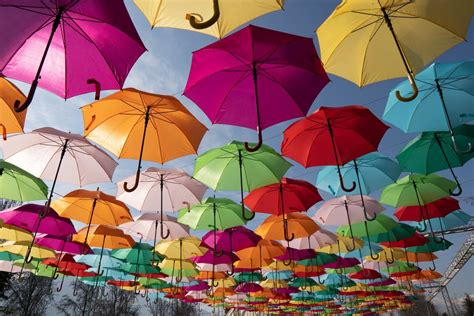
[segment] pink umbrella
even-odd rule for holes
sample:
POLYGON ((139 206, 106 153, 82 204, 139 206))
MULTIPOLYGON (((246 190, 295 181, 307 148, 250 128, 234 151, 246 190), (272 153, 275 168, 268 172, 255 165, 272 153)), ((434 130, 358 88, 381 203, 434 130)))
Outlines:
MULTIPOLYGON (((195 180, 182 170, 176 169, 160 169, 153 167, 149 167, 146 171, 141 173, 139 178, 138 187, 134 191, 128 192, 124 189, 124 182, 132 183, 136 176, 132 176, 117 183, 118 189, 117 198, 141 211, 148 212, 156 212, 159 210, 160 214, 161 238, 166 240, 170 235, 170 230, 168 229, 166 235, 164 232, 164 224, 163 213, 165 210, 172 211, 178 211, 186 205, 192 205, 200 202, 203 197, 207 187, 199 181, 195 180)), ((154 245, 156 245, 156 227, 155 229, 154 245)), ((155 221, 155 225, 158 226, 158 221, 155 221)))
POLYGON ((397 283, 396 281, 390 278, 384 280, 371 283, 366 284, 369 286, 387 286, 392 285, 397 283))
POLYGON ((97 100, 101 85, 105 89, 120 89, 133 65, 145 49, 122 1, 118 1, 111 5, 109 0, 67 1, 63 0, 53 1, 27 0, 5 0, 0 3, 0 28, 7 31, 0 33, 0 70, 5 76, 22 81, 32 83, 26 102, 20 106, 19 100, 15 104, 15 110, 21 111, 27 108, 31 102, 38 85, 64 98, 68 98, 85 93, 95 91, 97 100))
POLYGON ((212 249, 207 251, 204 255, 192 258, 191 261, 195 263, 213 263, 217 265, 218 264, 231 264, 240 259, 234 253, 230 253, 224 252, 222 256, 214 256, 214 252, 212 249))
MULTIPOLYGON (((189 231, 189 227, 185 225, 178 223, 175 217, 169 216, 164 213, 162 217, 160 214, 152 213, 144 213, 140 215, 135 217, 134 216, 134 221, 122 224, 119 226, 125 233, 130 235, 134 235, 138 234, 143 235, 143 239, 150 241, 155 239, 160 240, 159 236, 156 236, 156 225, 163 217, 163 225, 170 233, 168 237, 173 240, 185 237, 190 236, 189 231)), ((140 189, 138 187, 137 191, 140 189)))
POLYGON ((56 251, 61 255, 65 253, 77 255, 75 254, 92 254, 92 250, 90 248, 86 243, 85 248, 84 245, 85 244, 72 241, 68 237, 62 238, 50 235, 39 235, 35 240, 36 245, 52 249, 56 251))
POLYGON ((296 249, 316 249, 324 247, 328 244, 335 244, 337 241, 337 236, 333 233, 329 231, 324 229, 320 229, 315 233, 307 237, 295 239, 289 242, 289 247, 296 249))
POLYGON ((314 250, 310 249, 302 249, 286 248, 285 253, 282 255, 273 258, 277 260, 283 261, 286 266, 290 265, 291 261, 298 261, 312 258, 316 256, 316 252, 314 250))
POLYGON ((188 290, 188 296, 191 292, 192 291, 204 291, 208 289, 209 287, 209 285, 204 281, 198 281, 198 284, 193 285, 189 286, 184 286, 184 288, 187 292, 188 290))
POLYGON ((259 141, 256 147, 252 148, 246 143, 247 150, 256 151, 263 143, 262 130, 275 124, 297 117, 305 116, 317 95, 329 81, 320 61, 311 38, 302 37, 250 25, 238 32, 208 46, 194 53, 190 73, 184 94, 196 103, 206 114, 213 124, 226 124, 256 129, 258 133, 259 141))
POLYGON ((300 291, 297 287, 289 286, 288 287, 282 288, 278 288, 271 290, 275 293, 281 295, 287 295, 300 292, 300 291))
POLYGON ((360 262, 358 259, 354 258, 344 258, 338 257, 337 261, 333 262, 323 265, 324 268, 334 268, 332 269, 347 268, 352 267, 360 263, 360 262))
POLYGON ((240 293, 252 293, 262 291, 263 289, 260 285, 256 283, 247 282, 239 284, 236 288, 235 291, 235 292, 240 293))

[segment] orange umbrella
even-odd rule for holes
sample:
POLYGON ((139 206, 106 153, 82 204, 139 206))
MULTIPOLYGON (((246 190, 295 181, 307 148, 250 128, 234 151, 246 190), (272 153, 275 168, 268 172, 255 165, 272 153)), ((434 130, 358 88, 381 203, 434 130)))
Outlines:
POLYGON ((69 218, 87 224, 88 229, 86 230, 85 239, 87 241, 91 224, 95 224, 117 226, 127 222, 134 221, 127 206, 122 202, 117 200, 114 196, 108 195, 98 190, 94 191, 82 190, 75 190, 61 198, 52 202, 51 206, 60 216, 69 218))
POLYGON ((225 279, 225 278, 229 276, 225 273, 227 272, 214 272, 214 273, 211 271, 200 271, 198 275, 194 278, 197 280, 209 280, 213 278, 213 275, 215 280, 225 279))
POLYGON ((438 258, 435 254, 428 252, 418 252, 420 253, 408 252, 407 250, 406 255, 406 257, 404 258, 399 259, 401 260, 411 262, 425 262, 432 261, 438 258))
POLYGON ((135 183, 130 189, 125 181, 124 188, 127 192, 134 191, 138 185, 142 159, 162 163, 191 154, 195 154, 203 136, 208 129, 201 123, 173 96, 153 94, 131 88, 127 88, 81 108, 84 118, 85 136, 112 152, 119 158, 139 159, 135 183))
POLYGON ((26 111, 20 112, 19 113, 15 111, 14 106, 15 101, 18 100, 23 104, 26 99, 24 95, 16 86, 6 79, 0 76, 0 133, 2 134, 3 140, 7 140, 7 134, 16 133, 22 133, 25 121, 26 115, 26 111))
POLYGON ((213 296, 216 297, 224 297, 234 295, 236 292, 233 290, 232 289, 219 287, 213 292, 213 296))
POLYGON ((421 270, 417 272, 417 273, 410 277, 415 280, 435 280, 440 278, 443 276, 439 272, 430 270, 421 270))
POLYGON ((87 234, 87 227, 82 228, 78 233, 73 236, 73 241, 84 243, 85 242, 92 247, 99 247, 111 249, 130 248, 134 246, 135 242, 131 236, 127 235, 121 230, 110 226, 102 225, 91 225, 89 234, 87 234))
POLYGON ((235 269, 245 269, 254 270, 259 269, 263 267, 265 267, 271 264, 273 260, 269 259, 262 259, 261 261, 252 259, 248 259, 242 259, 235 262, 234 265, 235 269))
POLYGON ((294 238, 301 238, 309 236, 318 231, 321 228, 309 217, 302 213, 291 213, 284 216, 280 215, 281 216, 271 215, 254 231, 264 239, 281 240, 285 240, 284 226, 284 222, 286 218, 288 235, 291 235, 290 240, 294 238))
POLYGON ((258 242, 256 246, 247 248, 241 250, 236 252, 237 256, 242 259, 252 259, 256 262, 263 260, 268 260, 273 258, 284 254, 285 249, 279 242, 272 240, 265 240, 263 239, 258 242))

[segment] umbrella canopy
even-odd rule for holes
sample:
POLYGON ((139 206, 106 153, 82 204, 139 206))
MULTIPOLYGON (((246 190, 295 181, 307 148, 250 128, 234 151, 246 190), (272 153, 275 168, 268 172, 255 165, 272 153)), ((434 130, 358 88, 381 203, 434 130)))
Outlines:
POLYGON ((287 217, 272 215, 264 220, 255 231, 260 236, 265 239, 282 240, 307 237, 319 230, 320 228, 311 218, 301 213, 291 213, 285 216, 287 217), (287 223, 287 232, 284 231, 283 226, 285 219, 287 223))
POLYGON ((92 225, 90 228, 89 234, 87 234, 87 227, 84 227, 73 236, 73 240, 82 243, 86 243, 92 247, 99 247, 111 249, 126 248, 132 247, 136 243, 130 236, 125 234, 122 230, 110 226, 102 225, 92 225))
MULTIPOLYGON (((28 241, 20 241, 16 242, 8 241, 0 244, 0 252, 8 252, 12 254, 19 255, 23 257, 30 256, 33 258, 39 259, 54 258, 56 254, 55 254, 54 250, 48 248, 36 246, 29 248, 30 242, 28 241)), ((26 261, 22 259, 22 262, 26 261)))
POLYGON ((41 235, 34 240, 36 245, 52 249, 61 254, 84 254, 91 253, 91 249, 88 247, 84 247, 83 244, 67 240, 69 238, 59 238, 54 236, 46 235, 41 235))
POLYGON ((316 249, 316 250, 329 244, 335 243, 338 237, 333 233, 325 229, 321 228, 321 229, 317 231, 309 236, 301 238, 296 238, 289 242, 289 246, 296 249, 316 249))
POLYGON ((81 108, 84 119, 85 136, 99 144, 113 153, 119 158, 138 159, 138 166, 134 184, 130 188, 124 181, 124 189, 130 192, 135 190, 139 183, 141 165, 142 159, 162 163, 181 157, 195 153, 207 128, 202 124, 173 96, 153 94, 130 88, 128 88, 81 108))
POLYGON ((412 86, 410 90, 403 90, 404 96, 397 92, 397 98, 402 101, 410 101, 416 98, 418 91, 413 76, 439 55, 453 46, 465 40, 473 10, 469 0, 462 0, 457 5, 447 8, 440 3, 426 0, 407 3, 401 0, 394 1, 390 0, 373 1, 368 3, 352 0, 339 5, 323 24, 318 28, 317 33, 321 48, 322 60, 328 72, 335 74, 362 86, 375 82, 407 75, 412 86), (414 34, 414 29, 423 30, 414 34), (354 43, 365 43, 358 46, 354 43), (415 90, 409 95, 411 89, 415 90))
MULTIPOLYGON (((154 213, 143 213, 143 214, 136 216, 133 221, 120 225, 120 227, 126 234, 133 235, 137 235, 143 236, 143 239, 152 241, 155 237, 159 240, 159 235, 156 234, 157 223, 161 220, 161 215, 154 213)), ((163 214, 163 223, 164 227, 170 231, 169 239, 174 240, 180 238, 189 236, 189 228, 182 224, 178 223, 176 218, 165 214, 163 214)))
POLYGON ((254 212, 266 213, 276 215, 282 215, 294 212, 301 212, 306 211, 313 205, 322 200, 317 190, 313 185, 306 181, 287 178, 283 177, 279 183, 267 185, 253 190, 244 200, 245 205, 254 212))
POLYGON ((193 263, 184 260, 174 259, 170 259, 166 258, 158 264, 159 269, 160 267, 161 272, 169 276, 178 278, 183 277, 193 277, 198 275, 198 272, 193 264, 193 263))
POLYGON ((32 234, 27 230, 22 229, 15 226, 2 223, 2 225, 0 228, 0 239, 12 241, 31 241, 33 238, 32 234))
MULTIPOLYGON (((472 85, 472 81, 474 77, 474 60, 469 60, 465 61, 452 63, 434 63, 421 72, 415 77, 415 81, 419 88, 419 97, 411 101, 407 104, 400 104, 395 96, 395 91, 391 91, 387 103, 383 116, 383 119, 407 133, 431 131, 431 132, 448 131, 454 136, 457 134, 454 128, 468 121, 472 117, 473 111, 469 105, 474 99, 474 89, 472 85)), ((400 90, 405 91, 409 89, 410 83, 405 81, 399 84, 395 90, 400 90)), ((464 6, 461 1, 460 7, 464 6)))
POLYGON ((21 133, 23 132, 24 125, 26 117, 26 112, 16 112, 14 108, 14 104, 17 99, 22 103, 24 102, 26 98, 20 90, 12 83, 6 79, 0 76, 0 133, 3 139, 6 140, 8 134, 21 133))
POLYGON ((93 254, 79 255, 74 256, 74 260, 78 263, 86 264, 91 267, 99 267, 99 263, 102 269, 111 268, 118 269, 124 262, 115 258, 111 257, 111 252, 106 249, 99 249, 95 248, 97 249, 93 249, 93 254))
POLYGON ((156 251, 170 259, 188 259, 194 257, 203 255, 208 249, 200 246, 201 244, 201 240, 194 236, 190 236, 176 240, 168 241, 164 240, 157 244, 155 251, 156 251))
MULTIPOLYGON (((395 162, 389 158, 377 152, 371 152, 345 164, 340 168, 342 176, 345 182, 349 183, 356 180, 360 185, 359 189, 361 194, 367 195, 384 187, 395 182, 398 178, 401 172, 400 166, 395 162)), ((316 185, 319 189, 326 191, 336 196, 340 196, 347 193, 341 187, 337 171, 337 167, 333 166, 326 166, 318 173, 316 185)))
MULTIPOLYGON (((427 218, 431 218, 444 217, 450 213, 460 209, 459 202, 455 199, 449 196, 434 201, 426 204, 424 206, 426 213, 427 218)), ((426 218, 424 216, 420 216, 420 212, 418 212, 418 206, 402 206, 396 210, 394 214, 398 219, 400 221, 415 221, 419 222, 424 220, 426 218)))
POLYGON ((133 220, 128 208, 123 202, 119 201, 113 196, 104 193, 98 190, 94 191, 84 190, 76 190, 71 192, 59 199, 53 201, 51 205, 61 216, 73 219, 89 225, 92 224, 98 224, 116 226, 133 220))
POLYGON ((184 94, 196 103, 206 114, 213 124, 226 124, 255 129, 259 132, 259 141, 256 147, 252 148, 246 143, 246 149, 257 150, 263 142, 261 131, 267 127, 297 117, 305 116, 316 97, 329 80, 320 62, 312 39, 250 25, 236 33, 206 47, 194 53, 190 73, 184 94), (278 103, 279 107, 274 106, 278 103))
POLYGON ((254 262, 257 262, 261 260, 270 259, 284 254, 285 248, 278 242, 271 240, 261 239, 256 246, 247 248, 241 250, 236 252, 237 256, 242 259, 253 259, 254 262))
MULTIPOLYGON (((95 83, 104 89, 120 89, 133 65, 145 49, 131 20, 124 3, 119 3, 111 9, 108 1, 40 2, 32 0, 19 3, 15 1, 4 1, 1 5, 1 27, 8 30, 13 25, 19 27, 0 37, 4 45, 0 55, 0 68, 5 76, 25 82, 33 82, 26 104, 22 104, 22 109, 26 108, 31 101, 37 85, 63 98, 67 98, 101 89, 90 84, 95 83), (98 34, 108 34, 108 36, 98 36, 98 34)), ((21 105, 18 99, 16 107, 21 105)))
POLYGON ((127 248, 115 249, 111 251, 111 256, 120 260, 128 262, 135 264, 151 264, 152 258, 152 253, 153 247, 147 244, 141 243, 137 243, 131 248, 127 248))
POLYGON ((256 4, 251 0, 245 0, 237 2, 226 0, 219 0, 200 2, 194 2, 183 4, 168 0, 153 1, 141 0, 134 0, 134 2, 142 12, 150 24, 152 28, 159 27, 169 27, 199 32, 219 38, 223 37, 236 28, 262 15, 279 10, 283 10, 284 0, 264 0, 256 4))
POLYGON ((43 200, 47 199, 48 188, 42 180, 34 176, 28 172, 12 164, 0 159, 0 198, 17 201, 28 201, 43 200))
MULTIPOLYGON (((117 165, 115 161, 102 150, 89 142, 81 135, 63 132, 52 128, 46 127, 22 135, 18 135, 11 137, 6 141, 0 143, 0 148, 3 152, 5 160, 17 166, 26 170, 35 176, 44 179, 53 180, 57 177, 57 181, 82 186, 89 184, 111 181, 112 175, 117 165)), ((54 186, 51 186, 50 191, 54 191, 54 186)))
POLYGON ((205 234, 202 238, 202 243, 210 247, 214 247, 214 243, 216 244, 216 248, 222 250, 226 252, 233 252, 241 250, 247 248, 251 247, 256 246, 261 239, 261 237, 253 232, 253 231, 243 226, 236 226, 225 230, 216 232, 215 241, 214 239, 214 235, 212 231, 205 234))
MULTIPOLYGON (((462 211, 457 210, 443 217, 438 217, 438 220, 431 220, 432 229, 435 231, 442 231, 455 228, 464 226, 468 224, 474 217, 462 211)), ((421 225, 423 228, 428 220, 427 220, 421 222, 421 225)))
POLYGON ((57 236, 68 236, 77 233, 72 223, 69 219, 59 216, 54 210, 50 208, 46 211, 44 205, 29 204, 25 204, 20 206, 8 209, 4 211, 0 212, 0 219, 6 224, 12 225, 26 230, 32 232, 36 232, 45 234, 49 234, 57 236))

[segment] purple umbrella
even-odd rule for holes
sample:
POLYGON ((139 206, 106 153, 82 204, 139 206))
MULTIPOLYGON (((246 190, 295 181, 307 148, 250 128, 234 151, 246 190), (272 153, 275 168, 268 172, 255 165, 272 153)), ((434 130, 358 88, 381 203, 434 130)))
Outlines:
POLYGON ((212 249, 207 251, 204 255, 192 258, 191 261, 195 263, 206 263, 218 265, 219 264, 232 264, 239 259, 234 253, 230 253, 224 252, 222 256, 219 257, 214 255, 214 251, 212 249))
POLYGON ((31 102, 37 85, 62 97, 67 98, 94 91, 98 100, 101 85, 104 89, 120 89, 133 65, 145 49, 131 20, 123 1, 97 0, 56 0, 52 1, 30 0, 1 0, 0 5, 0 27, 3 31, 0 36, 0 70, 5 76, 25 82, 33 82, 27 99, 23 105, 17 100, 14 107, 18 112, 26 109, 31 102))
POLYGON ((287 295, 300 292, 300 291, 297 287, 287 286, 289 287, 282 288, 278 288, 272 289, 273 292, 280 295, 287 295))
POLYGON ((317 95, 329 81, 314 46, 312 39, 267 29, 251 25, 238 32, 199 50, 193 54, 192 66, 184 94, 196 103, 206 114, 213 124, 226 124, 257 129, 259 141, 256 147, 252 148, 246 143, 247 150, 255 152, 262 144, 262 129, 293 118, 305 116, 317 95))
POLYGON ((262 291, 263 289, 259 284, 250 282, 245 282, 247 283, 242 283, 240 284, 236 287, 235 292, 246 293, 252 293, 262 291))
POLYGON ((49 235, 40 235, 35 240, 35 244, 44 247, 52 249, 61 253, 59 254, 65 253, 77 255, 80 254, 91 254, 93 253, 89 246, 81 243, 75 242, 70 240, 69 236, 65 238, 58 237, 49 235))
POLYGON ((332 269, 347 268, 352 267, 360 263, 360 262, 358 259, 354 258, 342 258, 340 257, 336 260, 338 261, 333 262, 323 265, 324 268, 334 268, 332 269))

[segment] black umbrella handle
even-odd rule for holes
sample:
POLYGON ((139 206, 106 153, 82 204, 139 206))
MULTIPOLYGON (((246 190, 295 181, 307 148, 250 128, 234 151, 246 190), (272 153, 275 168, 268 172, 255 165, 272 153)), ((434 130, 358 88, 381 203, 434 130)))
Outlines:
MULTIPOLYGON (((435 132, 434 135, 436 141, 441 151, 447 165, 453 177, 453 178, 457 185, 458 190, 459 191, 455 192, 450 189, 448 189, 451 196, 458 196, 462 194, 463 190, 453 169, 445 151, 443 147, 440 139, 438 133, 435 132)), ((453 147, 455 143, 455 139, 454 136, 452 136, 453 142, 453 147)))
POLYGON ((257 151, 261 147, 263 143, 263 139, 261 123, 260 111, 259 100, 257 78, 257 68, 255 60, 252 65, 253 83, 254 83, 255 99, 256 112, 257 120, 257 126, 258 140, 257 144, 253 147, 250 147, 250 145, 248 142, 244 142, 245 148, 248 152, 253 152, 257 151))
POLYGON ((97 100, 101 99, 100 98, 101 86, 100 82, 93 78, 91 78, 87 80, 87 84, 93 84, 95 87, 95 95, 94 99, 97 100))
POLYGON ((362 190, 358 165, 357 163, 357 159, 354 159, 353 162, 356 174, 358 189, 359 187, 359 192, 363 208, 364 216, 367 221, 373 221, 375 220, 377 216, 375 212, 373 217, 370 217, 367 211, 362 190))
POLYGON ((160 230, 161 238, 163 239, 167 239, 170 235, 170 231, 167 226, 166 228, 166 233, 164 233, 163 212, 163 199, 164 181, 164 177, 162 173, 160 175, 160 230))
POLYGON ((255 216, 255 212, 251 212, 251 216, 250 217, 246 217, 245 207, 244 203, 243 184, 243 165, 242 150, 239 149, 238 152, 239 170, 240 184, 241 202, 242 218, 248 221, 252 220, 255 216))
POLYGON ((138 165, 134 184, 131 188, 128 187, 128 183, 129 182, 125 181, 123 187, 125 191, 130 193, 131 192, 135 191, 139 184, 142 160, 145 143, 147 128, 149 120, 151 107, 149 106, 148 106, 145 114, 144 125, 144 130, 142 138, 141 146, 138 165))
POLYGON ((348 221, 349 227, 350 236, 352 241, 352 248, 347 247, 349 248, 346 249, 350 251, 348 252, 355 250, 356 246, 355 243, 355 239, 353 233, 352 225, 350 217, 349 212, 347 201, 348 200, 344 200, 344 203, 346 212, 346 216, 348 221))
POLYGON ((199 29, 199 30, 208 28, 215 24, 218 20, 220 16, 220 10, 218 0, 213 0, 213 8, 214 12, 212 16, 209 20, 205 21, 203 21, 203 17, 200 15, 196 13, 189 13, 185 15, 186 20, 189 20, 190 25, 195 29, 199 29))
POLYGON ((32 101, 40 78, 41 78, 41 72, 48 52, 53 39, 55 33, 60 24, 62 16, 65 10, 65 7, 59 7, 54 20, 49 38, 39 65, 34 79, 32 83, 27 97, 24 103, 22 105, 20 100, 16 100, 14 103, 14 108, 16 112, 22 112, 28 108, 32 101))

